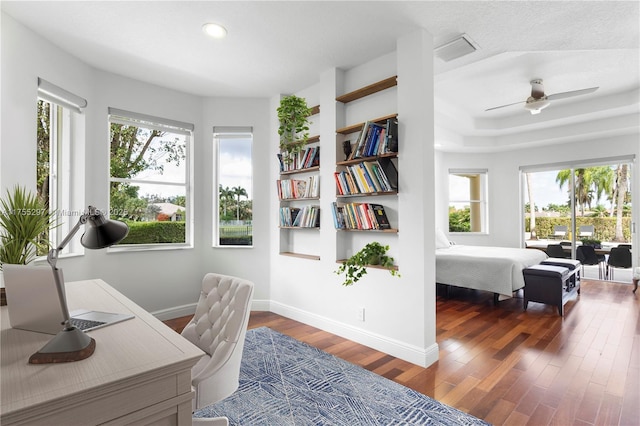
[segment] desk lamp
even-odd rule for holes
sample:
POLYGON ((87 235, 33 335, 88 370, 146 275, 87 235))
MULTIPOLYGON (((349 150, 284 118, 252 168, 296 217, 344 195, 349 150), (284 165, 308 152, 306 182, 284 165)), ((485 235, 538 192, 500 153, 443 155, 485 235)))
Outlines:
POLYGON ((71 240, 78 231, 82 225, 88 225, 81 239, 81 244, 88 249, 102 249, 118 243, 127 236, 129 229, 125 223, 107 219, 96 207, 88 206, 88 212, 83 214, 77 223, 57 248, 51 249, 48 254, 47 259, 52 269, 64 320, 62 324, 64 328, 56 336, 37 352, 30 357, 29 363, 33 364, 54 363, 77 361, 87 358, 93 354, 96 344, 94 339, 72 325, 66 299, 62 270, 56 267, 58 256, 60 252, 71 240))

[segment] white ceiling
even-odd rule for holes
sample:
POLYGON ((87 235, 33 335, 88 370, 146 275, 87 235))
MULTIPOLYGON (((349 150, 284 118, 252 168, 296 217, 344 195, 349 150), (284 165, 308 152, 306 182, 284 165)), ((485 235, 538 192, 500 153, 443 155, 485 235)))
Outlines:
POLYGON ((1 1, 2 10, 27 27, 96 68, 197 95, 212 96, 269 97, 279 93, 293 93, 315 83, 320 72, 333 67, 348 69, 394 50, 397 37, 423 27, 433 35, 436 47, 465 32, 479 46, 479 50, 465 57, 445 63, 435 58, 436 143, 446 150, 490 151, 616 135, 638 135, 640 72, 640 1, 471 1, 370 1, 283 1, 196 1, 1 1), (530 79, 543 78, 547 94, 600 86, 594 94, 555 101, 539 115, 530 115, 521 105, 485 112, 487 108, 525 100, 530 95, 530 79), (206 37, 200 29, 205 22, 219 22, 227 28, 228 36, 221 41, 206 37))

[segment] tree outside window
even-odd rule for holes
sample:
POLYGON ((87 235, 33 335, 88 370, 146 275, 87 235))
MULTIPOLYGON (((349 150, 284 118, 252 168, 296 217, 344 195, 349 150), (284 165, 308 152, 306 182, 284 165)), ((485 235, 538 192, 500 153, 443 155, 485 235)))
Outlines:
POLYGON ((486 186, 487 172, 484 170, 449 170, 449 232, 487 232, 487 213, 486 186))
POLYGON ((214 246, 253 246, 252 209, 252 144, 253 140, 251 128, 233 128, 216 126, 214 130, 214 141, 217 159, 216 164, 216 180, 218 189, 217 202, 217 220, 213 225, 217 235, 214 236, 214 246))
POLYGON ((176 126, 174 122, 158 118, 112 110, 110 117, 110 217, 126 222, 130 228, 129 235, 119 244, 123 245, 190 244, 189 166, 189 149, 192 131, 188 128, 176 126))

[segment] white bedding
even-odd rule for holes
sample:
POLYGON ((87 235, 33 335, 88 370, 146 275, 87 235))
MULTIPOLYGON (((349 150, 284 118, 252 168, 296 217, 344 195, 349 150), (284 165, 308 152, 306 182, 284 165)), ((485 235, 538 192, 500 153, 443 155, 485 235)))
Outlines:
POLYGON ((539 263, 548 257, 544 251, 533 249, 498 247, 476 246, 453 245, 447 248, 436 249, 436 282, 461 287, 492 292, 512 298, 514 291, 524 287, 523 269, 539 263))

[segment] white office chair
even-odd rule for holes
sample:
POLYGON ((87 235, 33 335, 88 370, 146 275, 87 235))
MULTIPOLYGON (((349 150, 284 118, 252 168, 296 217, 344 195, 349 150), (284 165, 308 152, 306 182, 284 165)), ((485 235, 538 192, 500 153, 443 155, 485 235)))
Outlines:
MULTIPOLYGON (((192 385, 195 391, 193 406, 194 411, 219 401, 231 395, 238 388, 240 366, 250 311, 251 300, 254 286, 252 282, 240 278, 212 273, 207 273, 203 280, 201 293, 194 316, 181 333, 186 338, 206 353, 192 369, 192 385)), ((226 418, 208 419, 194 419, 194 424, 203 421, 209 424, 225 424, 226 418)))

